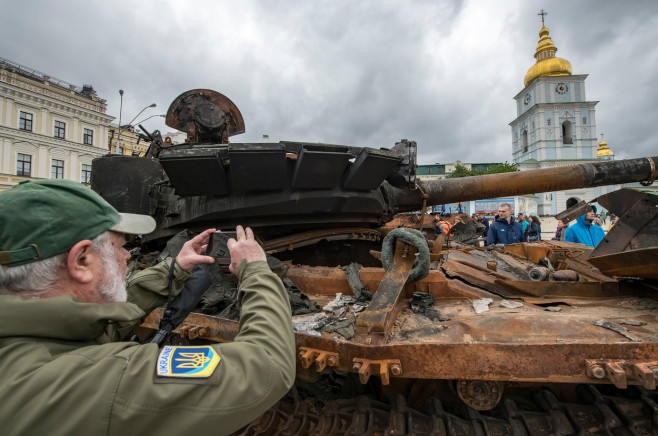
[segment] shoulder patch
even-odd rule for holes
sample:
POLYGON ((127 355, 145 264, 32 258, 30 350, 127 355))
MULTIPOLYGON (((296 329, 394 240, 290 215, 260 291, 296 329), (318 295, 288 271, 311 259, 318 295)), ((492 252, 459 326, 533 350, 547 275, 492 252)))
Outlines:
POLYGON ((157 376, 164 377, 187 378, 206 378, 211 376, 221 360, 216 351, 211 346, 164 346, 160 353, 157 362, 157 376))

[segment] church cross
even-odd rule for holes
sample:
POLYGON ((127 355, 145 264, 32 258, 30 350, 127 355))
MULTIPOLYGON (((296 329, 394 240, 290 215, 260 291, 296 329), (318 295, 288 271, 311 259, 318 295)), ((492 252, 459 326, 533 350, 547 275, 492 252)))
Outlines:
POLYGON ((537 15, 541 16, 542 24, 543 27, 544 25, 544 19, 545 15, 548 15, 548 13, 544 11, 543 12, 543 8, 537 15))
POLYGON ((599 134, 601 135, 601 141, 603 141, 604 133, 599 134))

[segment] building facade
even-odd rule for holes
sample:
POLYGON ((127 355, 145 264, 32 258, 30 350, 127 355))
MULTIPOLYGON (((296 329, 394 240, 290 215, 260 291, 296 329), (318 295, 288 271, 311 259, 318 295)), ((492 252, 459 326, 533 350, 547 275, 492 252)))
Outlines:
POLYGON ((91 160, 108 152, 109 124, 115 118, 106 114, 106 100, 100 99, 90 85, 79 87, 8 60, 0 58, 0 190, 7 189, 24 179, 41 179, 62 178, 88 184, 91 179, 91 160))
POLYGON ((417 178, 421 180, 436 180, 445 178, 453 172, 454 172, 457 166, 462 166, 469 170, 486 171, 492 167, 501 164, 499 163, 466 163, 459 161, 452 163, 436 163, 432 165, 418 165, 417 172, 417 178))
POLYGON ((144 156, 150 144, 150 143, 140 139, 138 132, 136 132, 134 126, 125 125, 121 128, 120 137, 119 134, 119 126, 115 124, 111 124, 109 127, 109 135, 108 142, 110 154, 116 154, 136 156, 144 156))

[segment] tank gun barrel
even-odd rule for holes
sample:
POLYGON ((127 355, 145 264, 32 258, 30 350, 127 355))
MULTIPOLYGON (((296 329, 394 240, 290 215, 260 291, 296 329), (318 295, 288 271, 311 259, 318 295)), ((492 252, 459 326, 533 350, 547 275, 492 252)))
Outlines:
POLYGON ((655 162, 658 162, 658 157, 621 160, 578 164, 570 166, 457 178, 434 180, 417 180, 418 190, 412 191, 394 188, 389 189, 388 195, 395 212, 414 211, 422 207, 423 200, 422 193, 426 194, 427 205, 442 204, 506 196, 529 194, 588 187, 592 187, 654 180, 656 171, 655 162))

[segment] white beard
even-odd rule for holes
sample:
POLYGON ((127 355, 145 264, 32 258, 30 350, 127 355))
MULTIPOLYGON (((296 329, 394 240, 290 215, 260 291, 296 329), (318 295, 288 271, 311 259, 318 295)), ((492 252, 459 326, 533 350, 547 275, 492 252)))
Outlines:
POLYGON ((119 265, 115 258, 111 257, 110 259, 103 258, 105 266, 97 291, 107 302, 127 302, 126 280, 125 276, 122 276, 119 265))

